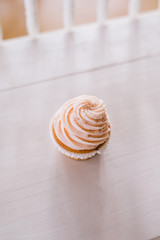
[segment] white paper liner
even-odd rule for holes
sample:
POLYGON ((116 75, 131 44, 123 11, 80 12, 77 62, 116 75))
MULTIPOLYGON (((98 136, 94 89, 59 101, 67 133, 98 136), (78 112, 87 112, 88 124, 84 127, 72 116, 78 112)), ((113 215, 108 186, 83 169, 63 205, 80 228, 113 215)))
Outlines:
POLYGON ((58 151, 62 153, 68 157, 78 160, 78 159, 83 160, 89 159, 90 158, 96 155, 97 154, 101 154, 102 152, 106 147, 109 139, 107 139, 106 143, 104 143, 102 147, 98 150, 95 150, 91 152, 87 153, 75 153, 67 150, 60 146, 57 142, 54 137, 53 132, 52 125, 53 127, 54 114, 50 121, 49 128, 49 132, 53 143, 56 147, 58 151))

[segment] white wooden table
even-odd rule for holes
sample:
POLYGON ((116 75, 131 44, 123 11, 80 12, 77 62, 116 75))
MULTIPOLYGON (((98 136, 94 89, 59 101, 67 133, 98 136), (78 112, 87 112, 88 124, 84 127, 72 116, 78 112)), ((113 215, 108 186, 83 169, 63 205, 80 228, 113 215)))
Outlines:
POLYGON ((0 240, 7 240, 115 240, 142 240, 155 238, 160 236, 160 17, 159 13, 154 13, 132 20, 125 19, 109 22, 104 28, 94 24, 78 28, 71 33, 60 32, 44 34, 34 40, 27 38, 19 40, 5 41, 0 47, 0 205, 0 240), (53 113, 67 100, 81 94, 91 94, 103 99, 110 115, 112 126, 112 134, 110 143, 103 154, 83 162, 71 160, 57 152, 50 140, 49 133, 49 121, 53 113))

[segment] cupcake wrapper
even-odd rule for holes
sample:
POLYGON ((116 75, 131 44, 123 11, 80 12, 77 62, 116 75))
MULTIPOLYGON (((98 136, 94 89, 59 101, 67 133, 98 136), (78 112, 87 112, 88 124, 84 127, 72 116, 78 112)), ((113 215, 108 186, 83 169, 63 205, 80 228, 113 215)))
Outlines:
POLYGON ((52 128, 54 117, 55 116, 53 116, 50 121, 49 128, 50 135, 53 143, 56 147, 58 151, 59 151, 68 157, 76 160, 86 160, 96 155, 97 154, 101 154, 101 153, 104 149, 106 147, 107 143, 104 144, 100 149, 101 150, 93 150, 92 152, 84 153, 77 153, 71 152, 61 147, 57 142, 54 137, 52 128))

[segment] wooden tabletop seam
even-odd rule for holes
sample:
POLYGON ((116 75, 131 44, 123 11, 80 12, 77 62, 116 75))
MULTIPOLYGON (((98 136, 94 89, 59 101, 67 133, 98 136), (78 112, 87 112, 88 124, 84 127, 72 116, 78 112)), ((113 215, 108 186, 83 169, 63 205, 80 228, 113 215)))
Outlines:
POLYGON ((52 77, 48 79, 45 79, 34 82, 34 80, 32 83, 24 84, 17 86, 4 89, 0 89, 0 93, 1 93, 13 90, 30 86, 35 85, 37 85, 53 81, 59 80, 65 78, 81 75, 86 74, 84 73, 95 72, 104 69, 112 68, 117 67, 123 65, 131 64, 132 63, 145 60, 146 59, 156 58, 160 56, 160 54, 154 55, 141 57, 118 63, 109 64, 93 68, 84 70, 84 71, 75 72, 59 76, 55 77, 52 77))

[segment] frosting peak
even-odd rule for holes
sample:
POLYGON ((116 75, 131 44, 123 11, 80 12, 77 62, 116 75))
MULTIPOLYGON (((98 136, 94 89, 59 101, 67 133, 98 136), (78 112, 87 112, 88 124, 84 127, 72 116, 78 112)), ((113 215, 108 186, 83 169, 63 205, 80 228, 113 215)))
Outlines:
POLYGON ((72 149, 77 150, 91 150, 96 148, 103 143, 109 138, 110 134, 110 125, 106 111, 103 101, 94 96, 83 95, 76 98, 72 99, 67 102, 55 113, 54 118, 53 125, 55 133, 58 139, 66 146, 72 149))

